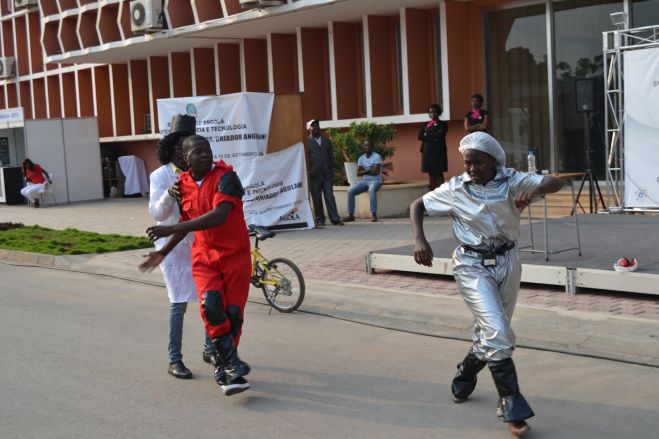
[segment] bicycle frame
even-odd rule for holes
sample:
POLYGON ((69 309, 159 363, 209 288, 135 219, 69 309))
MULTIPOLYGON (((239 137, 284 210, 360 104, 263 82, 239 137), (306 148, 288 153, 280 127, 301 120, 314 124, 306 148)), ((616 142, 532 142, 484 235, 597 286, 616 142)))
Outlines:
POLYGON ((255 236, 255 244, 250 251, 252 259, 251 274, 251 283, 256 287, 260 287, 263 285, 268 285, 281 288, 282 286, 281 278, 284 277, 275 267, 271 268, 268 267, 269 261, 260 251, 258 246, 259 240, 255 236), (264 276, 264 274, 274 272, 279 276, 264 276), (259 274, 257 271, 257 265, 264 271, 259 274))

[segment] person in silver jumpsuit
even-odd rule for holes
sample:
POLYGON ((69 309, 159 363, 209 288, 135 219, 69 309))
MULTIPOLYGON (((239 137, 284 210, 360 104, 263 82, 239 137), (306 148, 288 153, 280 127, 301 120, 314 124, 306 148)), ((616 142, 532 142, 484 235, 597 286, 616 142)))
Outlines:
POLYGON ((488 365, 500 397, 497 409, 498 415, 508 424, 513 435, 521 437, 531 430, 525 420, 533 416, 533 411, 520 392, 512 356, 515 345, 515 335, 511 327, 511 320, 520 286, 521 268, 516 242, 519 236, 520 217, 523 209, 539 196, 560 190, 562 182, 555 177, 532 174, 505 167, 505 153, 497 141, 485 132, 474 132, 461 139, 459 150, 463 155, 465 172, 413 202, 410 208, 415 243, 414 258, 419 265, 432 266, 433 252, 424 234, 423 223, 424 211, 431 215, 453 217, 453 233, 459 244, 453 253, 453 273, 461 295, 474 317, 473 344, 468 354, 457 367, 458 371, 452 383, 453 402, 463 403, 475 389, 478 372, 488 365))

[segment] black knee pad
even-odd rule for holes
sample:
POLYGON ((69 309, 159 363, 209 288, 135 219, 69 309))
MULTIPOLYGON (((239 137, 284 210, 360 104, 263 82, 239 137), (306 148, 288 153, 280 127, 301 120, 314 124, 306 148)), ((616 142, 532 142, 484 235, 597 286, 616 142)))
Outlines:
POLYGON ((239 334, 243 324, 243 318, 242 313, 240 307, 233 305, 229 305, 227 308, 227 312, 231 327, 231 332, 233 336, 237 336, 239 334))
POLYGON ((224 311, 221 292, 212 290, 204 293, 202 307, 205 316, 209 323, 215 326, 223 324, 226 320, 227 317, 224 311))

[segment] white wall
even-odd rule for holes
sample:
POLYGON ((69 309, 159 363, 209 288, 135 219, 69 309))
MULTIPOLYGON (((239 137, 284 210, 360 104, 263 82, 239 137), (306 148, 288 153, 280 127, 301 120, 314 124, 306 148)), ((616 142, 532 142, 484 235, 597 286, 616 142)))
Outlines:
POLYGON ((16 166, 21 166, 26 157, 25 142, 24 128, 13 128, 14 140, 15 144, 15 160, 16 166))
POLYGON ((53 183, 52 188, 58 203, 68 203, 69 201, 66 177, 67 171, 62 132, 62 123, 60 119, 42 119, 40 120, 26 120, 24 125, 26 144, 26 154, 29 159, 40 165, 47 171, 53 174, 53 183))
POLYGON ((27 155, 33 162, 38 163, 50 173, 54 174, 52 187, 58 203, 103 199, 102 176, 97 120, 93 118, 73 118, 71 119, 42 119, 25 121, 25 148, 27 155))
POLYGON ((101 161, 97 119, 92 118, 63 119, 63 133, 66 156, 67 172, 67 179, 70 201, 94 200, 103 198, 103 191, 101 161))

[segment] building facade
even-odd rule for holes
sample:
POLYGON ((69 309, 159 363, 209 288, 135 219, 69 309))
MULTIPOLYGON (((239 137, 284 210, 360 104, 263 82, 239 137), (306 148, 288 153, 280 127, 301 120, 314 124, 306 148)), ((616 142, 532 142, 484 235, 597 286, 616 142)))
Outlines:
POLYGON ((143 157, 150 171, 157 166, 153 147, 158 134, 156 100, 161 98, 225 94, 246 91, 302 94, 304 118, 321 120, 322 126, 346 126, 354 119, 396 123, 398 133, 392 178, 398 180, 422 179, 417 134, 430 104, 438 102, 445 108, 442 118, 449 121, 449 175, 462 172, 457 148, 472 93, 482 93, 492 118, 490 132, 504 144, 511 164, 523 168, 529 147, 538 152, 538 168, 574 172, 586 168, 590 149, 595 167, 604 167, 602 32, 614 29, 608 14, 625 10, 633 27, 659 24, 659 0, 464 0, 287 0, 283 1, 233 0, 0 0, 0 109, 22 107, 26 119, 97 116, 102 149, 143 157), (576 106, 576 82, 591 79, 595 92, 594 111, 582 114, 576 106), (12 58, 15 64, 15 75, 10 72, 12 58))

